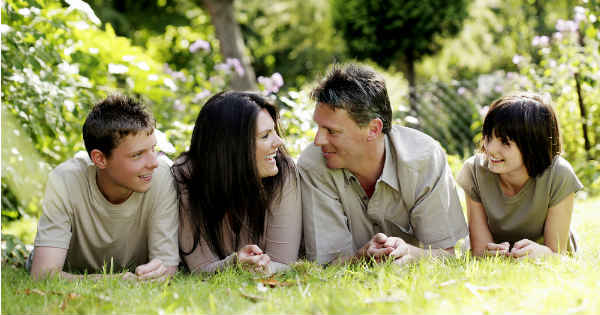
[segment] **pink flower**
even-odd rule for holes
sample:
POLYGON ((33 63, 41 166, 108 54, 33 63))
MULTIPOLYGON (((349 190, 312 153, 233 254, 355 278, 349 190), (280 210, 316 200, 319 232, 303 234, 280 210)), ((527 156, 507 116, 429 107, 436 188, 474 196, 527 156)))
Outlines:
POLYGON ((206 52, 210 52, 211 48, 210 47, 210 43, 206 41, 199 39, 192 43, 189 47, 189 51, 192 53, 194 53, 201 49, 205 51, 206 52))

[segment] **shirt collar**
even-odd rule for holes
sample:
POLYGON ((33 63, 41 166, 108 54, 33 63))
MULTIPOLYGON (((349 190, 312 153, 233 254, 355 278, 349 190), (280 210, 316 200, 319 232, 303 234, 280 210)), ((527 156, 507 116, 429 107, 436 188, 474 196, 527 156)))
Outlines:
MULTIPOLYGON (((383 181, 392 188, 400 192, 399 186, 400 187, 398 180, 397 173, 397 162, 396 157, 394 151, 391 146, 388 134, 384 135, 385 151, 385 156, 384 167, 381 175, 378 181, 383 181)), ((346 185, 350 183, 353 177, 357 182, 355 175, 351 173, 348 169, 343 169, 344 178, 346 185)))

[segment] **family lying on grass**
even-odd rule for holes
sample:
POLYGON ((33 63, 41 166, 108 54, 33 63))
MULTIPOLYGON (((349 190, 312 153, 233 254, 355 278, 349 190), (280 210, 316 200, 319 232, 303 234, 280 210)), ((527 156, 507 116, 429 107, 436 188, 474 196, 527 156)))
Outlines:
POLYGON ((114 95, 95 105, 84 124, 83 134, 86 150, 58 166, 49 176, 35 243, 27 265, 34 280, 56 273, 65 278, 115 276, 130 279, 163 279, 175 273, 181 260, 190 272, 213 272, 237 263, 252 272, 268 274, 288 269, 299 255, 320 264, 342 264, 366 258, 375 261, 392 260, 400 265, 425 257, 453 255, 456 242, 466 238, 474 255, 504 255, 516 258, 540 256, 577 251, 577 246, 570 226, 574 195, 582 186, 568 162, 560 157, 561 147, 558 123, 552 106, 536 95, 523 93, 504 97, 492 103, 484 120, 480 152, 466 161, 456 180, 465 192, 469 223, 467 227, 444 149, 430 137, 414 129, 392 125, 392 110, 383 78, 369 67, 351 64, 333 66, 326 78, 310 94, 316 105, 313 118, 318 127, 313 144, 304 149, 295 165, 282 142, 276 108, 257 93, 223 92, 208 99, 196 121, 189 149, 173 162, 155 151, 154 120, 138 101, 114 95), (135 271, 114 274, 110 271, 135 271))

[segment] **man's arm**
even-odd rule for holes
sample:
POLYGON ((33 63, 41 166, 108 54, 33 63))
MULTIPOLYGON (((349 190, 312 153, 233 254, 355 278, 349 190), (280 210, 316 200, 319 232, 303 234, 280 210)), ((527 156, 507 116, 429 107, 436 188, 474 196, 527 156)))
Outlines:
POLYGON ((307 148, 298 161, 298 168, 300 172, 301 184, 303 227, 306 252, 308 259, 316 261, 320 264, 326 264, 335 259, 346 259, 354 254, 353 237, 348 227, 348 219, 345 214, 337 191, 334 185, 332 176, 324 165, 319 165, 317 161, 312 161, 316 152, 305 152, 310 149, 318 150, 318 148, 307 148))

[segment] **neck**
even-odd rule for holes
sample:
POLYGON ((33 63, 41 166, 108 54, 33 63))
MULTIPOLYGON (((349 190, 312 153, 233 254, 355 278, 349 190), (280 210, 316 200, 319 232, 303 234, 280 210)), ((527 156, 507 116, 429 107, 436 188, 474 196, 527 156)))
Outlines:
POLYGON ((364 151, 366 153, 353 169, 349 169, 357 178, 359 182, 369 197, 371 196, 374 191, 375 184, 381 175, 385 164, 385 142, 383 136, 374 142, 372 147, 364 151))
POLYGON ((500 181, 502 185, 505 194, 511 196, 519 192, 524 186, 530 177, 529 176, 526 169, 523 167, 522 169, 518 170, 508 173, 499 175, 500 181))
POLYGON ((109 177, 105 174, 103 170, 98 169, 96 175, 96 182, 99 189, 102 194, 110 203, 115 204, 119 204, 124 202, 132 195, 133 191, 116 185, 110 181, 109 177))

